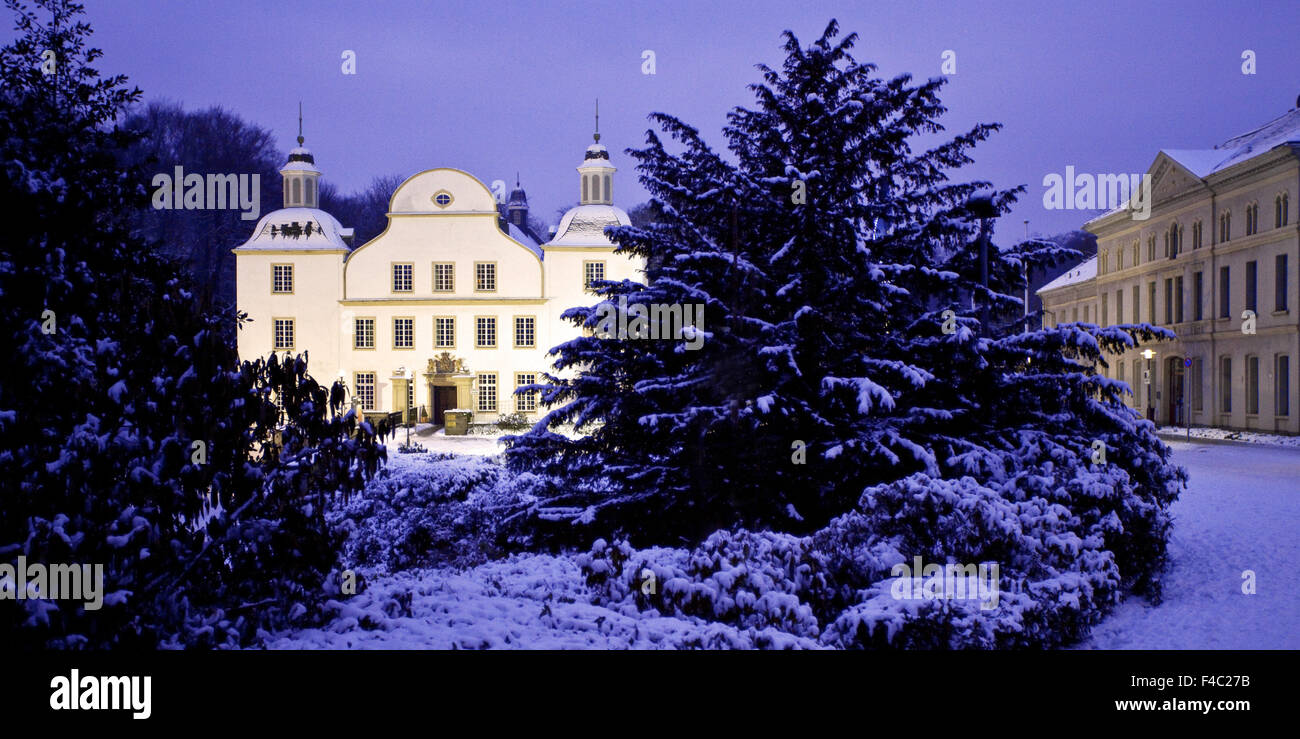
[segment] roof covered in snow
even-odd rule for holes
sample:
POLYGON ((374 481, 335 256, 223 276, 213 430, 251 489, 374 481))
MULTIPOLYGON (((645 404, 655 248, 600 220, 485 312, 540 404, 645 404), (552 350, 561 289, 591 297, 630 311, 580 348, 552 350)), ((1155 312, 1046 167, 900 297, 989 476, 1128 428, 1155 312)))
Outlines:
POLYGON ((281 173, 290 172, 311 172, 319 174, 320 170, 316 167, 312 153, 307 149, 300 146, 290 151, 286 164, 279 170, 281 173))
POLYGON ((569 210, 562 219, 553 238, 547 245, 564 246, 586 245, 597 246, 611 246, 615 245, 604 235, 604 229, 611 226, 630 226, 631 222, 626 212, 615 206, 604 204, 588 204, 577 206, 569 210))
POLYGON ((332 215, 320 209, 295 207, 277 210, 267 214, 260 219, 250 239, 236 248, 243 250, 316 250, 349 249, 342 237, 352 235, 352 229, 345 229, 332 215))
POLYGON ((1196 175, 1203 178, 1283 145, 1300 145, 1300 108, 1296 108, 1254 130, 1238 135, 1211 149, 1201 150, 1179 150, 1167 149, 1162 151, 1196 175))
POLYGON ((1094 256, 1085 260, 1068 271, 1045 285, 1035 292, 1041 293, 1088 281, 1096 277, 1098 257, 1094 256))
POLYGON ((603 144, 595 143, 587 147, 582 164, 578 168, 587 167, 606 167, 613 168, 609 157, 607 148, 603 144))

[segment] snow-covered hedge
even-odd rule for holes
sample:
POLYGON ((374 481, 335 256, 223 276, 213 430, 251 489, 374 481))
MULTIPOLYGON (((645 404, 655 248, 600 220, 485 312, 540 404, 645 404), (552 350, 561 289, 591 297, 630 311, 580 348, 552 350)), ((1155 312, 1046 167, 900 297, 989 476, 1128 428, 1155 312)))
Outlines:
POLYGON ((807 538, 769 532, 719 531, 693 550, 656 548, 636 551, 627 541, 599 542, 578 558, 596 603, 715 621, 745 629, 771 629, 841 648, 1043 648, 1081 639, 1118 598, 1123 576, 1108 542, 1131 547, 1135 532, 1124 532, 1117 514, 1096 515, 1092 505, 1105 495, 1084 498, 1069 484, 1056 488, 1055 500, 1029 493, 1023 479, 985 487, 969 477, 953 480, 935 479, 919 474, 865 491, 858 508, 807 538), (995 598, 910 598, 893 571, 896 565, 911 565, 916 557, 934 564, 997 563, 995 598), (1084 508, 1083 515, 1071 510, 1070 500, 1084 508))
POLYGON ((497 531, 502 520, 530 504, 543 480, 533 474, 505 475, 502 466, 491 458, 434 454, 397 458, 365 490, 340 509, 334 523, 348 535, 341 560, 345 566, 370 568, 385 571, 440 565, 469 566, 503 554, 497 531))

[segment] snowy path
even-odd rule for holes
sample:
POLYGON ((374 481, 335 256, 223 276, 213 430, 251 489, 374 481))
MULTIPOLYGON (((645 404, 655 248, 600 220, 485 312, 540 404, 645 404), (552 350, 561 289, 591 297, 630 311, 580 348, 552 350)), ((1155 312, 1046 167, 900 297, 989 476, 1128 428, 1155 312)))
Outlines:
POLYGON ((1164 602, 1157 608, 1137 598, 1124 603, 1095 629, 1083 648, 1114 649, 1300 649, 1300 451, 1268 447, 1170 442, 1175 462, 1186 467, 1190 475, 1189 488, 1174 506, 1175 523, 1170 547, 1171 567, 1165 578, 1164 602), (1241 591, 1243 569, 1256 573, 1256 595, 1244 595, 1241 591))

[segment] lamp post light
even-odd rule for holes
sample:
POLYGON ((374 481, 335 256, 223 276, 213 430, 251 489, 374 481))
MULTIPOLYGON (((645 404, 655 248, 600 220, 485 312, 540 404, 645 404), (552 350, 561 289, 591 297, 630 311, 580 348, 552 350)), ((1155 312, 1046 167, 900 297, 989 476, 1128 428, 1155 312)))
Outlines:
POLYGON ((1152 375, 1153 369, 1152 361, 1156 353, 1152 349, 1147 348, 1140 354, 1147 360, 1146 375, 1145 379, 1146 389, 1147 413, 1148 420, 1155 422, 1155 408, 1153 404, 1151 393, 1152 375))

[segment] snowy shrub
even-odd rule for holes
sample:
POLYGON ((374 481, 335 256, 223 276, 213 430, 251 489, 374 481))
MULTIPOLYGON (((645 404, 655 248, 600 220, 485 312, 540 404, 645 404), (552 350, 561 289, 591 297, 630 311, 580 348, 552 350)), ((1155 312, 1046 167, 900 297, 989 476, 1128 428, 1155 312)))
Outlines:
POLYGON ((827 586, 819 557, 809 549, 810 539, 781 534, 719 531, 690 553, 679 550, 657 549, 635 552, 625 540, 608 544, 599 539, 588 554, 579 555, 578 562, 599 602, 605 605, 631 604, 665 614, 696 617, 749 629, 773 628, 783 632, 815 638, 819 633, 818 621, 806 600, 816 600, 827 586))
POLYGON ((404 460, 380 473, 361 494, 354 497, 334 517, 334 524, 348 536, 343 549, 343 561, 349 565, 390 571, 444 564, 466 567, 503 554, 505 545, 497 531, 503 518, 528 506, 535 498, 536 488, 545 481, 534 475, 506 476, 501 465, 491 458, 435 454, 404 460))
POLYGON ((522 413, 502 414, 496 424, 497 428, 501 430, 513 431, 524 430, 529 428, 533 425, 531 420, 522 413))
POLYGON ((769 629, 839 648, 989 649, 1054 647, 1080 640, 1117 600, 1122 584, 1115 553, 1105 548, 1113 517, 1091 522, 1062 503, 1024 495, 1014 483, 987 488, 971 478, 944 480, 916 475, 865 491, 859 509, 838 518, 808 538, 768 532, 719 531, 691 550, 657 548, 638 551, 625 541, 600 541, 577 558, 596 603, 612 608, 625 607, 723 623, 742 629, 769 629), (917 559, 936 564, 998 563, 995 597, 956 599, 949 597, 900 597, 894 567, 917 559))

